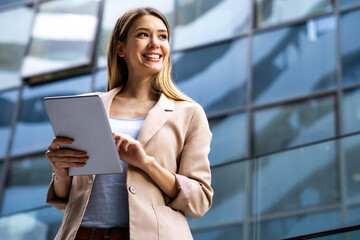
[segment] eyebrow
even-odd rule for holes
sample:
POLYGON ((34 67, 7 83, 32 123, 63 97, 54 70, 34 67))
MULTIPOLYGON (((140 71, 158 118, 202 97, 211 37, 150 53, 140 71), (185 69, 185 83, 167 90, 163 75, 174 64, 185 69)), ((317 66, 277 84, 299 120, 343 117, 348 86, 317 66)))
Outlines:
MULTIPOLYGON (((136 33, 138 31, 143 31, 141 30, 146 31, 151 31, 149 30, 151 29, 147 28, 140 27, 136 29, 136 33)), ((158 32, 166 32, 167 34, 167 30, 165 29, 159 29, 158 32)))

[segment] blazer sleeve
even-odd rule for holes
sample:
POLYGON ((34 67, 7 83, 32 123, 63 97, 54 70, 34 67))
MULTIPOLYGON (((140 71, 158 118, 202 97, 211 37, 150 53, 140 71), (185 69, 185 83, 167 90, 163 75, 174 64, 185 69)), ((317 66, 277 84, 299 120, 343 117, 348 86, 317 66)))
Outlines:
POLYGON ((57 209, 61 211, 65 211, 66 206, 68 202, 68 199, 60 199, 56 197, 54 190, 54 182, 55 174, 53 171, 52 175, 52 179, 49 186, 46 199, 46 203, 47 203, 51 205, 57 209))
POLYGON ((211 177, 210 164, 208 158, 212 136, 206 115, 204 111, 200 105, 196 105, 196 108, 191 119, 186 135, 183 149, 180 160, 178 172, 175 176, 178 190, 178 194, 176 198, 167 205, 174 209, 183 211, 193 217, 202 217, 210 208, 212 203, 213 191, 211 187, 211 177))

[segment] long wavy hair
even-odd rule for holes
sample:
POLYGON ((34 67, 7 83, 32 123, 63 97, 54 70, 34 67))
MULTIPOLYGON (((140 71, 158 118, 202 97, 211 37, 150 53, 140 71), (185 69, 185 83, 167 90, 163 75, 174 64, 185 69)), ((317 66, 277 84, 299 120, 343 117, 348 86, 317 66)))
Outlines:
MULTIPOLYGON (((128 11, 118 19, 112 32, 110 38, 107 60, 108 77, 107 92, 115 88, 121 86, 125 87, 128 80, 128 68, 124 59, 117 54, 118 41, 123 42, 126 40, 129 30, 133 22, 138 18, 145 15, 151 15, 160 19, 166 26, 168 33, 168 42, 170 38, 170 30, 169 25, 164 15, 159 11, 150 7, 146 7, 142 8, 136 8, 128 11)), ((164 93, 169 98, 174 100, 194 102, 191 98, 187 96, 178 89, 173 82, 171 76, 171 64, 170 57, 166 56, 164 60, 164 67, 156 74, 155 74, 151 80, 151 86, 154 91, 164 93)))

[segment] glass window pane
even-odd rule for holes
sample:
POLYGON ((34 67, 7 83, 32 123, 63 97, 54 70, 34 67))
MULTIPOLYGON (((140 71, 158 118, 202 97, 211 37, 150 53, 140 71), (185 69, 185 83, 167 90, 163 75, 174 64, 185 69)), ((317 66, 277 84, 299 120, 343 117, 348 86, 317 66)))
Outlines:
POLYGON ((175 81, 181 90, 187 94, 204 107, 205 111, 209 113, 211 112, 222 111, 240 107, 245 105, 246 101, 246 93, 248 66, 248 39, 242 39, 225 43, 210 47, 189 51, 174 54, 172 59, 174 66, 172 71, 175 81))
MULTIPOLYGON (((352 136, 341 139, 341 144, 343 149, 343 153, 342 155, 345 159, 346 172, 345 176, 347 185, 346 187, 348 200, 349 202, 353 202, 360 203, 360 163, 359 159, 360 149, 360 134, 356 135, 352 136)), ((358 224, 360 223, 359 220, 358 224)))
POLYGON ((22 3, 26 3, 30 2, 31 3, 35 0, 1 0, 0 3, 0 7, 7 6, 5 7, 15 4, 22 3))
POLYGON ((99 92, 105 92, 107 87, 108 76, 107 73, 107 69, 101 69, 95 74, 95 78, 94 91, 99 92))
POLYGON ((358 24, 360 21, 360 11, 356 11, 343 14, 340 19, 340 26, 341 34, 340 32, 341 44, 342 70, 342 74, 343 84, 347 85, 360 82, 360 30, 358 24))
MULTIPOLYGON (((325 231, 342 227, 342 220, 340 211, 327 211, 329 212, 309 213, 305 213, 289 217, 283 218, 278 217, 274 219, 258 223, 253 229, 251 239, 258 240, 280 239, 299 236, 309 234, 325 231)), ((340 238, 335 238, 334 240, 340 240, 340 238)), ((308 239, 306 238, 298 238, 301 239, 308 239)))
POLYGON ((351 7, 355 6, 360 5, 360 0, 339 0, 340 6, 343 8, 351 7))
POLYGON ((336 157, 336 144, 334 140, 305 147, 274 154, 256 159, 253 175, 254 180, 253 201, 253 214, 260 218, 263 216, 275 213, 296 211, 339 202, 340 192, 338 178, 338 163, 336 157))
POLYGON ((254 67, 253 82, 253 100, 256 104, 282 100, 289 98, 297 97, 335 87, 336 83, 336 57, 335 18, 332 16, 309 21, 305 24, 297 25, 269 32, 257 34, 254 38, 253 63, 254 67))
POLYGON ((71 68, 86 66, 90 64, 93 51, 93 44, 96 34, 96 29, 98 21, 97 17, 98 13, 99 1, 95 0, 65 0, 61 1, 51 1, 40 4, 39 11, 36 16, 32 32, 32 38, 28 55, 24 59, 22 70, 22 76, 29 77, 71 68))
POLYGON ((251 0, 199 0, 195 1, 183 0, 177 0, 176 3, 177 8, 176 21, 176 25, 174 29, 174 35, 175 39, 173 45, 175 49, 182 49, 204 44, 229 38, 248 31, 250 26, 250 14, 251 0))
POLYGON ((34 15, 32 8, 23 6, 25 7, 21 7, 0 11, 0 83, 0 89, 11 88, 9 87, 19 86, 21 82, 19 75, 22 60, 27 44, 28 44, 33 15, 34 15))
POLYGON ((259 27, 263 27, 289 21, 307 17, 318 14, 331 11, 333 8, 332 4, 332 0, 286 0, 288 1, 280 0, 256 0, 256 25, 259 27))
POLYGON ((255 153, 260 154, 274 151, 320 140, 333 137, 335 136, 335 103, 333 97, 327 97, 325 98, 310 100, 300 103, 282 106, 261 110, 254 113, 254 131, 255 153))
POLYGON ((42 209, 20 213, 0 218, 0 227, 1 237, 4 239, 9 239, 25 240, 29 239, 44 240, 53 240, 61 224, 63 216, 63 212, 59 211, 52 207, 42 209))
POLYGON ((243 231, 242 226, 233 226, 229 227, 224 227, 213 229, 215 228, 211 228, 211 230, 197 231, 192 231, 193 236, 195 240, 230 240, 243 239, 243 231))
POLYGON ((24 87, 19 116, 15 131, 11 154, 14 155, 45 150, 54 136, 43 102, 43 97, 54 96, 73 95, 88 92, 90 92, 91 80, 91 76, 88 75, 64 81, 60 81, 49 84, 36 86, 37 87, 24 87))
MULTIPOLYGON (((118 18, 128 10, 132 9, 132 8, 149 6, 157 9, 164 14, 167 19, 171 29, 173 25, 173 16, 174 12, 175 0, 153 0, 145 2, 141 0, 122 1, 116 0, 106 0, 105 3, 102 22, 101 31, 101 40, 99 46, 99 53, 97 61, 98 67, 105 67, 107 62, 107 55, 109 38, 118 18)), ((170 39, 172 41, 172 35, 170 39)))
POLYGON ((240 159, 245 157, 247 152, 247 114, 235 114, 225 117, 221 118, 213 119, 209 121, 211 131, 213 135, 211 146, 211 150, 209 155, 210 163, 212 166, 240 159))
POLYGON ((236 163, 212 169, 212 186, 215 192, 211 209, 201 219, 197 219, 189 217, 189 223, 192 230, 195 230, 205 228, 212 228, 214 227, 237 223, 243 221, 246 213, 245 205, 246 201, 245 186, 245 180, 248 164, 248 162, 239 162, 236 163))
POLYGON ((5 156, 10 138, 11 130, 11 126, 13 118, 15 108, 18 98, 18 90, 14 90, 10 91, 2 92, 0 94, 0 108, 2 112, 0 116, 0 158, 3 158, 5 156))
POLYGON ((346 135, 346 133, 350 133, 358 131, 360 131, 360 89, 354 89, 356 90, 351 90, 344 92, 343 97, 343 131, 346 135))
POLYGON ((46 205, 45 201, 49 183, 51 178, 52 167, 47 158, 43 155, 35 157, 27 158, 19 160, 12 160, 11 163, 10 170, 6 184, 2 208, 2 214, 7 214, 46 205))

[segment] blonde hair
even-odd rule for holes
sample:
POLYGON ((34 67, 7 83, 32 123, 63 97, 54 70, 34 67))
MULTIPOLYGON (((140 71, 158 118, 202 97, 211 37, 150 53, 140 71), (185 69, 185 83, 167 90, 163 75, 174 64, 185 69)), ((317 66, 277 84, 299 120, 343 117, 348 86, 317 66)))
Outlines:
MULTIPOLYGON (((138 18, 145 15, 152 15, 162 20, 166 27, 168 32, 168 42, 170 38, 170 30, 168 22, 161 12, 151 7, 146 7, 144 8, 137 8, 128 11, 118 19, 110 37, 110 42, 108 52, 107 60, 108 78, 107 91, 120 86, 126 86, 128 79, 128 69, 125 60, 117 54, 118 41, 123 42, 125 41, 130 28, 133 22, 138 18)), ((154 75, 151 83, 153 90, 164 93, 169 98, 174 100, 194 102, 191 98, 187 96, 178 89, 173 82, 171 76, 171 64, 170 57, 166 56, 164 60, 164 65, 160 72, 154 75)))

